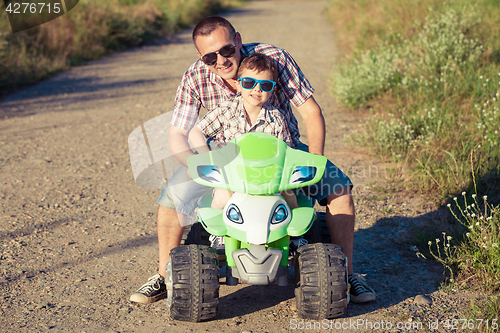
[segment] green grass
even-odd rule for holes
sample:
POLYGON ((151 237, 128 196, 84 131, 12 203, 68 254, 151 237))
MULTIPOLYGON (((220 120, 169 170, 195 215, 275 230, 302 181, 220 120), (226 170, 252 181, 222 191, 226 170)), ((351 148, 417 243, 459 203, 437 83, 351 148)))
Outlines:
POLYGON ((181 28, 196 22, 204 16, 215 13, 238 4, 237 0, 115 0, 105 1, 90 0, 81 2, 72 10, 65 15, 40 26, 13 34, 2 2, 0 7, 0 96, 40 80, 51 74, 85 62, 96 59, 116 51, 143 44, 158 38, 168 37, 181 28))
POLYGON ((466 315, 466 318, 469 318, 475 321, 475 326, 470 327, 476 327, 478 332, 487 332, 489 333, 498 332, 500 325, 498 322, 500 315, 500 297, 492 297, 488 297, 484 299, 479 300, 478 304, 472 300, 469 308, 466 315))
MULTIPOLYGON (((392 187, 406 188, 426 194, 438 205, 449 203, 453 221, 444 227, 447 232, 428 240, 429 250, 425 252, 443 264, 454 287, 477 290, 495 295, 500 294, 500 252, 499 247, 500 205, 500 0, 424 0, 413 2, 398 0, 331 0, 330 16, 338 32, 339 44, 345 46, 343 57, 334 73, 332 90, 342 107, 367 115, 367 121, 351 138, 353 144, 365 146, 382 159, 392 162, 394 166, 390 171, 392 187), (452 198, 464 190, 475 195, 458 195, 455 203, 452 198)), ((493 297, 484 303, 484 312, 474 310, 477 316, 493 319, 494 314, 498 315, 498 299, 493 297)), ((431 234, 419 233, 415 237, 421 242, 431 234)))
MULTIPOLYGON (((353 138, 358 145, 369 142, 376 154, 398 166, 393 173, 415 190, 435 194, 438 203, 443 203, 451 193, 458 193, 469 185, 471 172, 475 172, 479 177, 498 176, 500 160, 499 138, 500 124, 500 43, 497 39, 500 26, 500 7, 492 6, 492 1, 484 1, 476 5, 463 1, 447 2, 431 1, 438 10, 420 9, 427 14, 423 22, 401 25, 395 27, 378 26, 380 43, 368 49, 358 48, 339 65, 333 79, 333 90, 339 101, 349 108, 370 113, 371 120, 353 138)), ((389 10, 400 2, 395 0, 380 1, 375 5, 371 0, 347 2, 366 5, 367 10, 376 11, 389 10), (379 10, 374 10, 373 6, 380 6, 379 10)), ((397 11, 383 13, 382 17, 393 17, 397 11)), ((342 1, 332 1, 333 6, 342 1)), ((422 13, 413 16, 424 17, 422 13)))
POLYGON ((343 103, 351 108, 359 109, 368 106, 372 114, 372 121, 354 138, 358 142, 372 142, 374 150, 380 157, 405 165, 406 185, 411 184, 414 189, 434 193, 439 201, 443 202, 450 194, 459 191, 469 184, 471 170, 481 176, 491 171, 497 171, 500 160, 499 138, 500 122, 500 66, 496 63, 485 63, 485 43, 474 37, 473 29, 481 24, 481 14, 469 6, 461 9, 450 9, 430 15, 424 24, 415 26, 416 35, 407 39, 398 34, 392 34, 387 42, 340 66, 334 78, 334 92, 343 103))

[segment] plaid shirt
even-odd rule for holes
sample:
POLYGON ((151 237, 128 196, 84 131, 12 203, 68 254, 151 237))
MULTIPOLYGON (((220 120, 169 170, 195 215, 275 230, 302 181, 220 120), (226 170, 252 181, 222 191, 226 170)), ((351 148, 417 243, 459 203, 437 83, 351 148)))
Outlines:
MULTIPOLYGON (((173 116, 171 120, 172 125, 181 129, 189 130, 195 125, 199 115, 199 111, 202 106, 209 111, 213 110, 226 99, 235 97, 236 93, 232 92, 224 83, 220 77, 212 73, 199 58, 185 73, 178 88, 175 98, 173 116)), ((294 142, 298 142, 300 135, 297 121, 291 109, 291 103, 297 108, 313 95, 314 90, 292 57, 284 50, 268 44, 243 44, 241 51, 244 57, 256 52, 264 53, 274 59, 277 63, 279 73, 275 92, 268 102, 281 111, 284 116, 294 142)))
POLYGON ((205 115, 197 125, 201 130, 207 139, 215 144, 217 148, 221 148, 234 138, 242 134, 249 132, 262 132, 270 134, 286 142, 288 146, 293 148, 297 146, 293 140, 284 116, 281 111, 277 109, 267 102, 263 106, 254 124, 250 125, 247 120, 246 112, 243 105, 241 94, 237 94, 236 96, 225 100, 216 108, 205 115))

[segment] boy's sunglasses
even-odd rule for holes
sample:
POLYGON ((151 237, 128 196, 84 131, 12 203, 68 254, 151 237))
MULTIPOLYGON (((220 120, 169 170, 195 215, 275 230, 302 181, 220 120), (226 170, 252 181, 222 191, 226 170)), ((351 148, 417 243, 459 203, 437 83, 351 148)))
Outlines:
POLYGON ((240 77, 239 76, 238 81, 240 81, 241 85, 244 89, 253 89, 256 85, 258 82, 260 86, 260 89, 264 92, 272 92, 276 84, 276 82, 269 80, 259 80, 249 77, 240 77))
POLYGON ((217 54, 219 54, 224 57, 228 58, 232 57, 235 53, 236 51, 236 47, 232 45, 226 45, 219 49, 218 51, 206 54, 201 58, 204 63, 208 66, 212 66, 216 64, 217 60, 217 54))

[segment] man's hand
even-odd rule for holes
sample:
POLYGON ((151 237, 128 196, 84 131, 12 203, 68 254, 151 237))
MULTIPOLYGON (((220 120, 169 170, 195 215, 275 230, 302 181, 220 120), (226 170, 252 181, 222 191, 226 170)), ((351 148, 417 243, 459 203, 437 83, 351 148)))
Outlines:
POLYGON ((297 110, 303 119, 305 123, 308 140, 309 152, 315 154, 320 155, 324 155, 325 129, 325 124, 321 109, 312 96, 308 100, 297 108, 297 110))

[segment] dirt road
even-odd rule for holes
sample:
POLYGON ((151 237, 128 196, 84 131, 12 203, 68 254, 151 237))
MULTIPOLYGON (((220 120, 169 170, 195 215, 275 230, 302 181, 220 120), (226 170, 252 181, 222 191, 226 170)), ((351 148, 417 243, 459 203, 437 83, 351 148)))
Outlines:
POLYGON ((2 153, 0 157, 0 279, 1 301, 0 332, 281 332, 311 328, 359 332, 371 330, 366 321, 386 324, 384 331, 409 331, 408 324, 424 332, 430 321, 452 319, 470 295, 446 294, 438 290, 442 269, 430 262, 418 259, 410 248, 415 230, 421 229, 428 220, 440 218, 423 199, 402 194, 376 194, 367 185, 372 181, 384 181, 384 165, 346 143, 343 137, 359 124, 356 116, 338 111, 328 90, 328 81, 336 54, 334 32, 322 15, 327 2, 309 1, 249 1, 245 7, 224 14, 242 35, 244 42, 261 41, 281 46, 291 53, 316 89, 315 97, 323 109, 327 122, 326 155, 349 174, 357 187, 357 231, 355 237, 355 271, 363 273, 378 294, 377 301, 363 305, 350 304, 345 317, 326 323, 305 322, 296 316, 293 287, 221 286, 220 315, 217 320, 196 324, 171 321, 164 301, 145 306, 128 302, 129 295, 157 270, 157 244, 155 227, 157 190, 144 190, 135 185, 129 161, 127 139, 132 130, 149 119, 171 110, 176 89, 183 72, 197 58, 187 30, 163 45, 144 47, 121 53, 60 74, 46 81, 7 97, 0 104, 0 144, 2 153), (417 295, 427 295, 432 305, 420 304, 417 295), (401 329, 395 327, 398 322, 406 324, 401 329))

